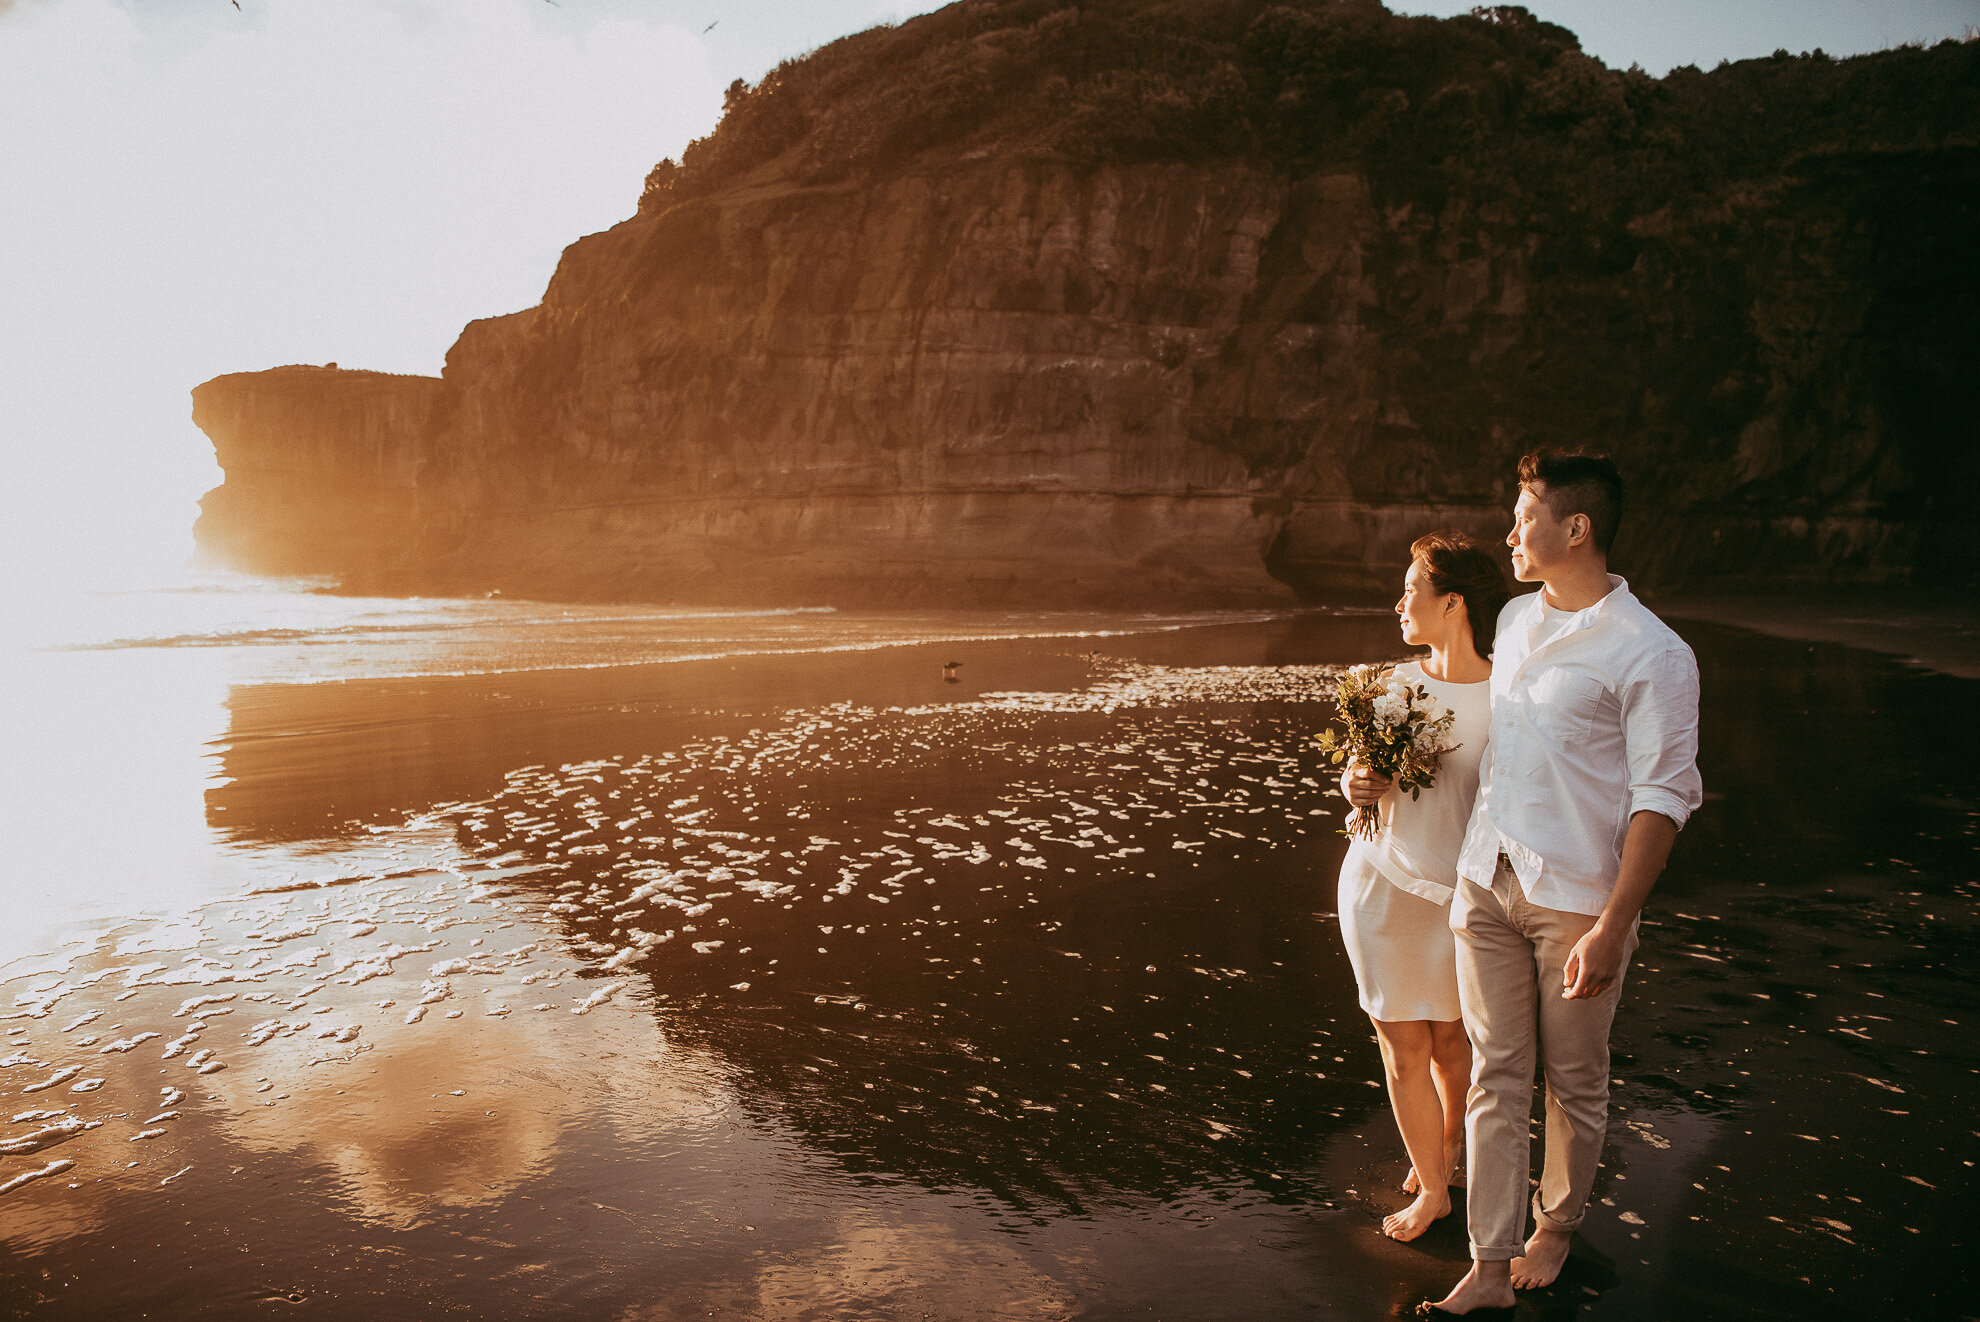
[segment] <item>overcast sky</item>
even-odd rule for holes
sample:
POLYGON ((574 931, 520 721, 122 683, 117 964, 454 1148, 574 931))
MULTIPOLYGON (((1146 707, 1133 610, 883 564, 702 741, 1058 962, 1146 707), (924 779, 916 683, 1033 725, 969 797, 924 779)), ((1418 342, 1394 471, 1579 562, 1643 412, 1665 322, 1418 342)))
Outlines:
MULTIPOLYGON (((239 0, 25 0, 0 0, 0 448, 5 496, 0 545, 19 573, 98 577, 137 565, 173 566, 187 554, 194 499, 219 479, 208 444, 187 419, 189 387, 213 375, 298 361, 434 373, 464 322, 533 305, 567 242, 629 216, 648 168, 714 126, 723 87, 840 35, 937 6, 854 0, 239 0)), ((1580 32, 1588 50, 1616 67, 1638 62, 1651 71, 1818 46, 1839 55, 1959 35, 1980 20, 1980 0, 1534 0, 1529 9, 1580 32)), ((1468 6, 1397 0, 1405 12, 1455 13, 1468 6)))

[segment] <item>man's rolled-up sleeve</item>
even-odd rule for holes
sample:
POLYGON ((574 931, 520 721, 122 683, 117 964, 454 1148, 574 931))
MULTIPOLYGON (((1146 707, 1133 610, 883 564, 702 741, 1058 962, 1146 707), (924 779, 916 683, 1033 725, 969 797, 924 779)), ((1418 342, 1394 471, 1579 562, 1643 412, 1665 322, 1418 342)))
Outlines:
POLYGON ((1656 654, 1645 661, 1622 688, 1622 718, 1630 782, 1630 814, 1646 810, 1662 813, 1681 829, 1702 800, 1702 781, 1697 766, 1700 680, 1696 662, 1688 648, 1677 647, 1656 654))

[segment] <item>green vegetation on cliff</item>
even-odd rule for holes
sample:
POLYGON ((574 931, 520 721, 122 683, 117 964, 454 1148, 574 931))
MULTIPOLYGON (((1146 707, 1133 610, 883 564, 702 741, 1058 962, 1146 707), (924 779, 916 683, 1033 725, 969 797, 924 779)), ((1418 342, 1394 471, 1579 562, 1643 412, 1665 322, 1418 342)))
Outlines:
POLYGON ((1773 174, 1800 154, 1931 147, 1972 134, 1980 120, 1980 43, 1951 43, 1839 61, 1820 54, 1749 61, 1706 74, 1685 66, 1658 80, 1638 70, 1614 71, 1581 52, 1575 35, 1516 6, 1488 6, 1451 20, 1393 15, 1371 0, 1087 0, 968 0, 897 27, 873 28, 781 65, 755 86, 732 85, 720 129, 656 171, 651 186, 684 195, 710 190, 775 161, 780 174, 820 182, 894 170, 917 158, 1024 157, 1113 164, 1246 158, 1301 174, 1348 165, 1366 171, 1392 200, 1436 205, 1451 188, 1519 207, 1561 197, 1595 221, 1653 195, 1677 205, 1743 179, 1773 174))

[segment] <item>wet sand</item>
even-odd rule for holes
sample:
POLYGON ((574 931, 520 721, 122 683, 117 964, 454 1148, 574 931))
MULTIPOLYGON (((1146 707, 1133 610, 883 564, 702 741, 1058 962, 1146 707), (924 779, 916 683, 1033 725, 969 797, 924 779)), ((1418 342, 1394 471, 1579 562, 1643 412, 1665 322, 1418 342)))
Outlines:
POLYGON ((1976 612, 1970 593, 1902 588, 1878 588, 1790 594, 1694 594, 1654 600, 1651 604, 1666 617, 1729 625, 1792 640, 1843 645, 1891 655, 1911 665, 1967 679, 1980 679, 1980 612, 1976 612))
MULTIPOLYGON (((226 857, 211 899, 96 923, 0 969, 0 1188, 0 1309, 35 1318, 165 1317, 1382 1318, 1442 1289, 1463 1267, 1458 1219, 1405 1246, 1376 1233, 1405 1169, 1332 913, 1339 816, 1311 742, 1329 665, 1396 653, 1386 618, 1316 618, 1127 638, 991 643, 537 674, 232 688, 203 809, 226 857)), ((1705 806, 1687 829, 1652 905, 1616 1032, 1614 1119, 1596 1202, 1564 1281, 1521 1304, 1527 1317, 1957 1316, 1974 1298, 1975 869, 1980 813, 1973 684, 1859 651, 1686 622, 1705 671, 1705 806)))

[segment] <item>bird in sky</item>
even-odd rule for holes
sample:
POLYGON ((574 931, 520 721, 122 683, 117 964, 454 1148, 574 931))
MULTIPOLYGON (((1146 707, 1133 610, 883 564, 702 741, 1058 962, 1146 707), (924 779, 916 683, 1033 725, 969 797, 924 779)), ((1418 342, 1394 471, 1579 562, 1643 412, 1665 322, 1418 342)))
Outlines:
POLYGON ((720 19, 713 21, 704 28, 704 35, 715 27, 720 19))

